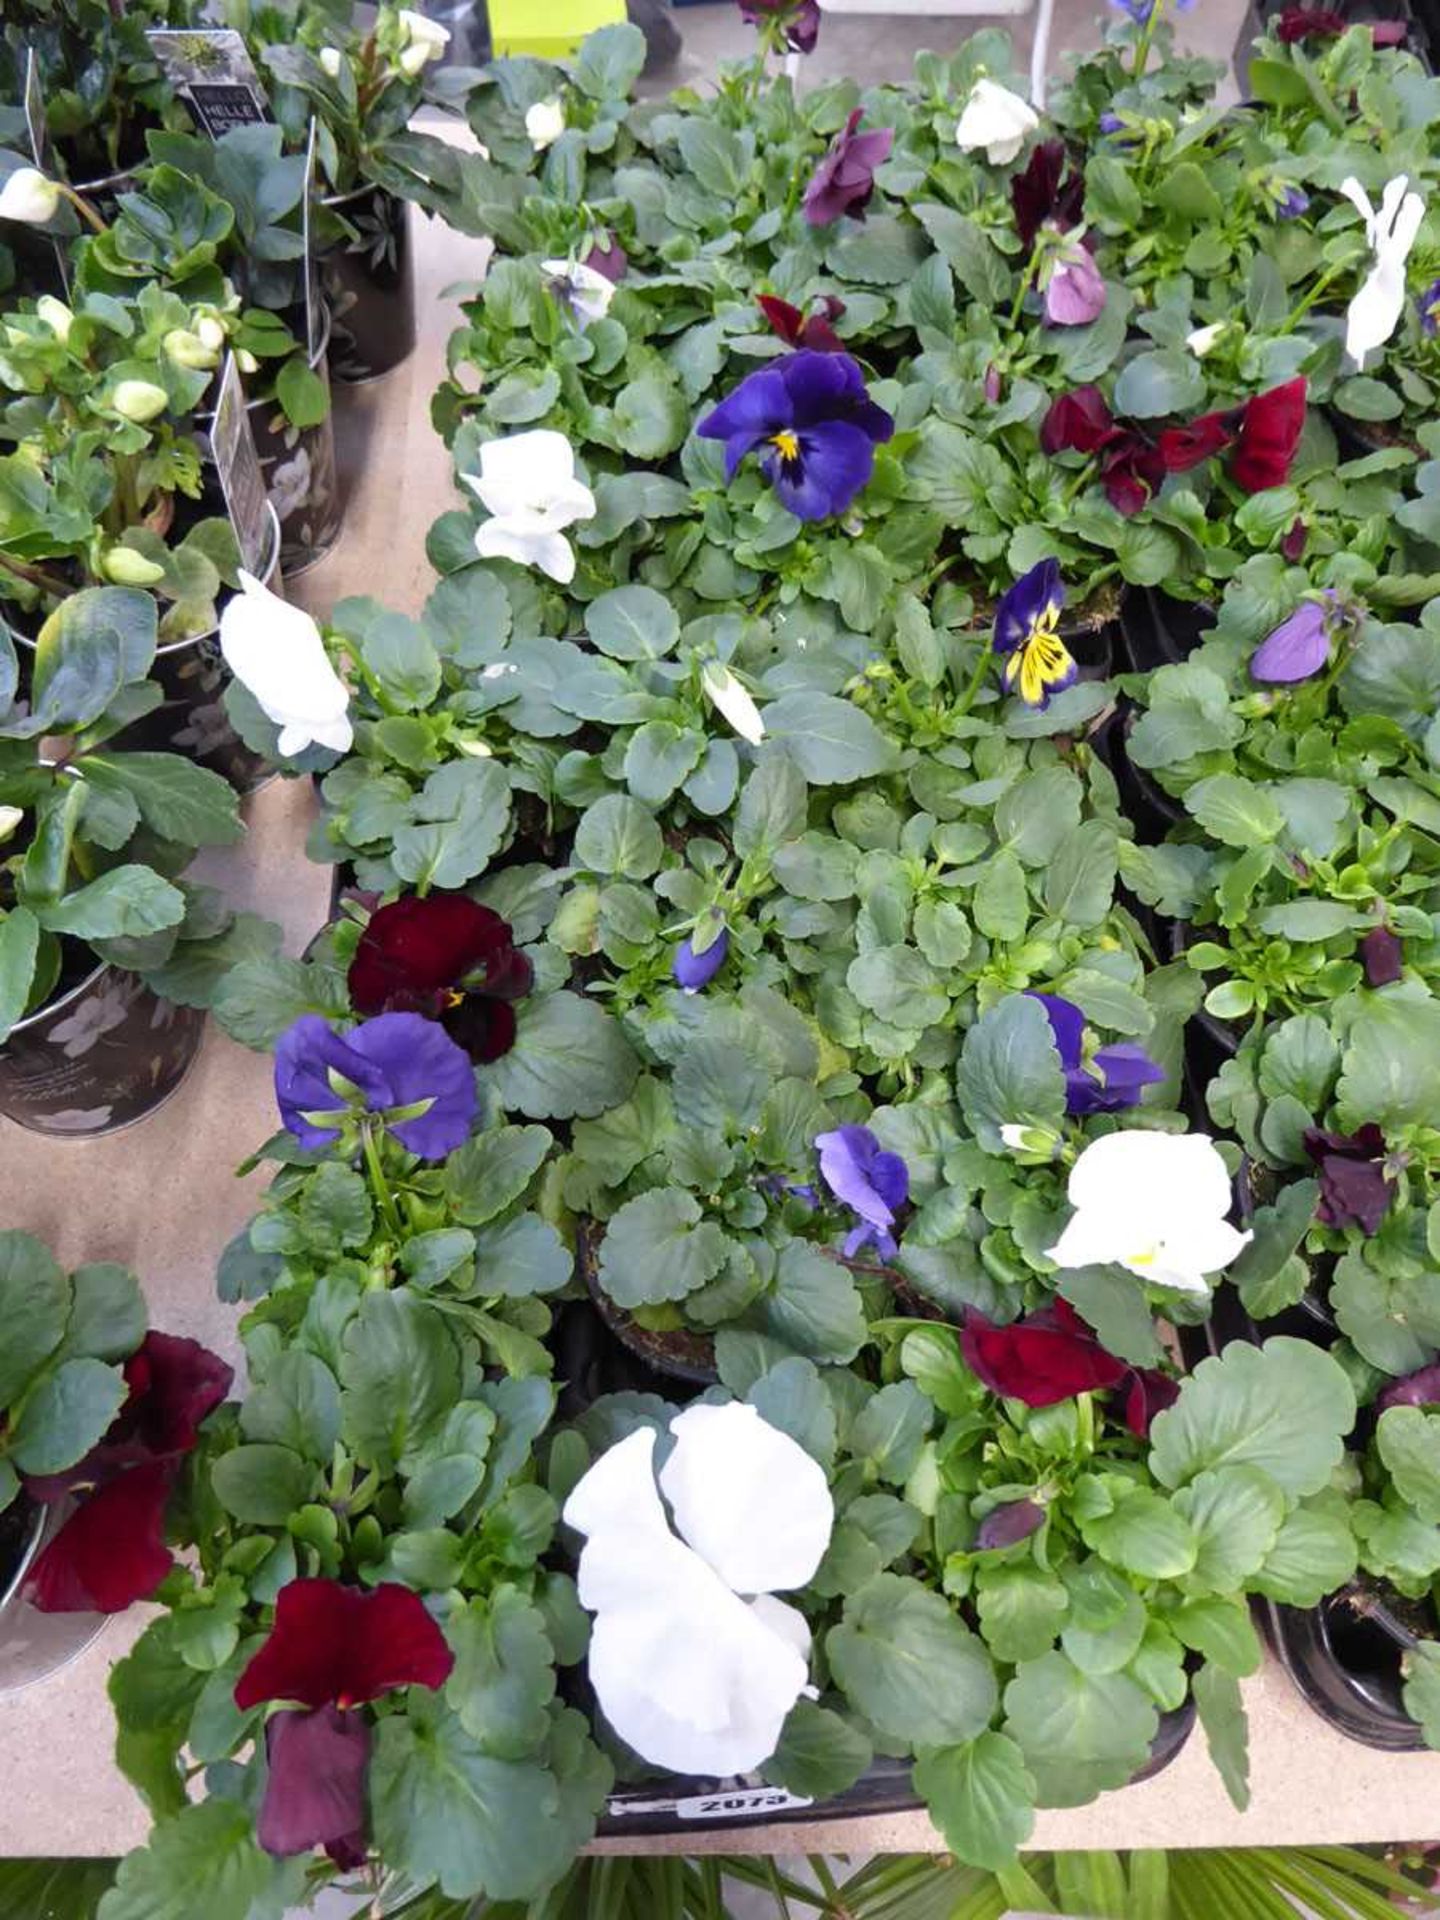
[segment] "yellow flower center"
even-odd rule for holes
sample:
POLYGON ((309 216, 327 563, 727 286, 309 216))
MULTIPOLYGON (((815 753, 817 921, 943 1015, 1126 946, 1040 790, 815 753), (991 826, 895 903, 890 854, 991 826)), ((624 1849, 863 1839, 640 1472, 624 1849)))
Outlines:
POLYGON ((798 460, 800 452, 800 444, 797 434, 790 430, 780 430, 771 437, 771 444, 776 448, 784 462, 792 463, 798 460))
POLYGON ((1065 682, 1074 663, 1058 632, 1059 606, 1050 602, 1036 617, 1025 640, 1012 653, 1007 662, 1004 675, 1006 687, 1014 687, 1017 680, 1021 699, 1028 705, 1040 705, 1048 689, 1065 682))

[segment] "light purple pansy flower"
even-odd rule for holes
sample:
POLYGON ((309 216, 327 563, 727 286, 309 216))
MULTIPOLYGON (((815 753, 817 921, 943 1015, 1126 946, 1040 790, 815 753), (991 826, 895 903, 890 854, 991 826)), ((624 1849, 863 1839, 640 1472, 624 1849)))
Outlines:
POLYGON ((889 157, 893 143, 893 131, 887 127, 858 132, 863 109, 853 110, 805 189, 803 204, 805 220, 812 226, 827 226, 847 213, 861 218, 874 190, 874 170, 889 157))
POLYGON ((1333 636, 1345 618, 1336 592, 1327 589, 1319 598, 1306 601, 1272 631, 1251 656, 1249 667, 1251 680, 1261 684, 1293 684, 1309 678, 1322 670, 1329 659, 1333 636))
POLYGON ((1104 279, 1092 256, 1082 242, 1066 242, 1061 244, 1053 256, 1044 288, 1045 317, 1054 325, 1073 326, 1089 324, 1104 310, 1107 295, 1104 279))
POLYGON ((872 1243, 881 1259, 893 1259, 898 1249, 892 1230, 898 1210, 908 1201, 908 1169, 900 1155, 884 1150, 874 1134, 866 1127, 851 1124, 816 1136, 821 1176, 833 1195, 860 1217, 844 1243, 844 1256, 851 1258, 863 1247, 872 1243))
POLYGON ((1287 185, 1284 190, 1276 206, 1277 217, 1286 220, 1291 220, 1299 217, 1307 211, 1310 205, 1309 197, 1299 186, 1287 185))
POLYGON ((365 1021, 342 1036, 317 1014, 301 1015, 276 1044, 274 1084, 283 1125, 309 1149, 325 1148, 340 1138, 339 1124, 327 1125, 307 1116, 336 1114, 355 1106, 380 1115, 424 1101, 429 1103, 424 1113, 386 1124, 407 1149, 425 1159, 442 1159, 468 1138, 478 1105, 471 1059, 439 1024, 416 1013, 392 1012, 365 1021), (335 1075, 354 1092, 335 1086, 335 1075))

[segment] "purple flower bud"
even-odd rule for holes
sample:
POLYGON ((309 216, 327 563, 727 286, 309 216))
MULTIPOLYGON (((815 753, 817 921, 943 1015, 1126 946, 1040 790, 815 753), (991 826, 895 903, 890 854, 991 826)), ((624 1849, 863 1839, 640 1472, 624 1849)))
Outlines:
POLYGON ((986 400, 993 405, 999 402, 1003 393, 1003 378, 999 369, 993 362, 987 366, 983 381, 983 389, 986 400))
POLYGON ((1382 925, 1372 929, 1360 942, 1360 953, 1367 983, 1371 988, 1377 988, 1400 980, 1403 970, 1403 951, 1400 939, 1390 928, 1382 925))
POLYGON ((1308 529, 1303 519, 1297 516, 1281 541, 1281 553, 1289 564, 1296 564, 1303 557, 1308 541, 1308 529))
POLYGON ((1123 122, 1120 115, 1108 110, 1101 114, 1098 123, 1099 130, 1105 134, 1113 134, 1122 130, 1123 122))
POLYGON ((1297 186, 1287 186, 1277 204, 1276 211, 1279 218, 1289 220, 1297 218, 1308 210, 1310 203, 1309 196, 1297 186))
POLYGON ((1433 338, 1440 329, 1440 280, 1435 280, 1420 297, 1418 302, 1421 330, 1425 336, 1433 338))
POLYGON ((1433 1363, 1391 1383, 1378 1395, 1377 1406, 1383 1411, 1393 1406, 1410 1405, 1417 1406, 1440 1405, 1440 1363, 1433 1363))
POLYGON ((674 979, 686 994, 698 993, 707 985, 723 965, 728 953, 728 931, 722 928, 715 939, 698 954, 694 949, 692 941, 689 937, 678 948, 674 957, 672 969, 674 979))
POLYGON ((1107 296, 1105 281, 1092 256, 1082 243, 1066 244, 1055 259, 1044 292, 1045 317, 1054 325, 1077 326, 1092 323, 1105 308, 1107 296))
POLYGON ((1031 1536, 1044 1525, 1046 1515, 1043 1507, 1027 1498, 993 1508, 980 1523, 974 1545, 975 1551, 988 1551, 1010 1547, 1031 1536))

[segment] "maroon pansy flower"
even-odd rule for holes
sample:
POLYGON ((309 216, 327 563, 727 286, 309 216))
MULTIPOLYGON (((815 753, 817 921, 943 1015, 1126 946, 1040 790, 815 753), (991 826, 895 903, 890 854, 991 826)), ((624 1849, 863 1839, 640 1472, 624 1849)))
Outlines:
POLYGON ((1234 412, 1213 412, 1180 426, 1164 429, 1160 439, 1161 450, 1167 472, 1187 472, 1227 450, 1235 439, 1234 412))
POLYGON ((995 1507, 980 1521, 974 1544, 975 1551, 991 1551, 1010 1547, 1031 1536, 1044 1525, 1046 1508, 1026 1498, 995 1507))
POLYGON ((583 263, 616 285, 628 271, 628 255, 618 239, 612 234, 607 232, 595 237, 583 263))
POLYGON ((299 1702, 306 1711, 288 1710, 272 1717, 266 1727, 268 1778, 256 1830, 262 1846, 275 1855, 300 1854, 322 1845, 339 1866, 352 1867, 365 1857, 365 1779, 370 1743, 370 1725, 353 1708, 409 1684, 439 1689, 453 1670, 454 1655, 417 1593, 391 1582, 366 1591, 326 1579, 299 1579, 280 1589, 272 1632, 242 1672, 234 1688, 235 1704, 242 1712, 269 1701, 299 1702))
POLYGON ((803 206, 805 219, 811 226, 827 226, 846 214, 861 217, 874 192, 874 170, 889 157, 893 143, 893 131, 888 128, 873 129, 864 133, 858 132, 863 109, 853 109, 804 191, 803 206))
POLYGON ((460 893, 437 893, 423 898, 411 894, 376 910, 362 934, 347 976, 352 1005, 359 1013, 412 1012, 438 1021, 475 1062, 485 1064, 498 1058, 512 1047, 517 1027, 513 1003, 527 995, 534 981, 530 959, 514 945, 511 927, 498 913, 460 893))
POLYGON ((1229 449, 1229 473, 1245 492, 1254 493, 1282 485, 1288 477, 1304 426, 1307 401, 1307 381, 1302 375, 1253 397, 1240 407, 1205 414, 1182 426, 1166 429, 1160 437, 1160 449, 1168 472, 1184 472, 1229 449))
POLYGON ((1101 455, 1099 477, 1105 494, 1117 511, 1128 518, 1141 510, 1163 482, 1167 468, 1158 447, 1136 428, 1117 423, 1098 388, 1089 385, 1057 397, 1048 410, 1040 430, 1041 445, 1048 454, 1068 450, 1101 455))
POLYGON ((1304 1130, 1303 1143, 1318 1172, 1321 1192, 1315 1215, 1322 1224, 1335 1228, 1358 1226, 1367 1237, 1377 1233, 1393 1199, 1393 1189, 1385 1173, 1386 1148, 1380 1126, 1370 1121, 1349 1135, 1312 1128, 1304 1130))
POLYGON ((1436 1362, 1391 1382, 1378 1395, 1376 1404, 1381 1411, 1399 1405, 1428 1406, 1440 1406, 1440 1362, 1436 1362))
POLYGON ((1124 1419, 1131 1432, 1141 1439, 1148 1437, 1151 1423, 1155 1416, 1176 1403, 1180 1392, 1179 1383, 1157 1369, 1135 1369, 1131 1376, 1124 1407, 1124 1419))
POLYGON ((773 332, 791 348, 831 353, 846 351, 845 345, 831 324, 844 314, 846 304, 836 296, 821 296, 815 301, 809 314, 777 296, 757 295, 757 302, 773 332))
MULTIPOLYGON (((1340 37, 1354 23, 1336 9, 1293 6, 1282 9, 1275 27, 1276 36, 1283 44, 1294 44, 1310 39, 1328 39, 1340 37)), ((1403 20, 1368 22, 1374 47, 1385 48, 1403 45, 1408 30, 1403 20)))
POLYGON ((792 51, 807 54, 814 50, 818 37, 820 22, 819 0, 739 0, 740 17, 748 24, 757 26, 772 19, 782 22, 786 46, 792 51))
POLYGON ((85 1500, 35 1561, 27 1590, 32 1605, 40 1612, 118 1612, 152 1595, 171 1569, 174 1557, 164 1542, 165 1510, 175 1470, 171 1461, 154 1460, 122 1472, 85 1500))
POLYGON ((1067 153, 1063 142, 1057 139, 1041 143, 1033 150, 1025 168, 1011 179, 1010 188, 1015 224, 1025 249, 1030 250, 1041 228, 1048 220, 1062 230, 1078 225, 1083 215, 1084 175, 1072 167, 1067 171, 1067 153))
POLYGON ((1382 925, 1374 928, 1363 937, 1359 944, 1361 959, 1367 984, 1374 989, 1399 981, 1403 972, 1403 950, 1400 938, 1388 927, 1382 925))
POLYGON ((1291 564, 1296 564, 1303 558, 1308 542, 1308 529, 1303 518, 1297 516, 1289 529, 1283 537, 1280 546, 1281 555, 1291 564))
POLYGON ((973 1308, 965 1311, 959 1337, 964 1362, 990 1391, 1039 1409, 1086 1392, 1125 1389, 1122 1415, 1126 1424, 1139 1439, 1147 1437, 1152 1417, 1175 1401, 1179 1387, 1159 1370, 1135 1368, 1103 1348, 1094 1332, 1067 1301, 1058 1297, 1051 1305, 1007 1326, 997 1326, 973 1308))

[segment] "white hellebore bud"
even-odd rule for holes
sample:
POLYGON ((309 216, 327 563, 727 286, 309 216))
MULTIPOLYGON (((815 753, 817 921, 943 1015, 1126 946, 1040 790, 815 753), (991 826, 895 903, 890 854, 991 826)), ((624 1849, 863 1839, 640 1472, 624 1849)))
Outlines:
POLYGON ((107 579, 121 586, 144 587, 156 584, 165 577, 165 569, 129 546, 118 544, 109 549, 102 562, 102 569, 107 579))
POLYGON ((715 661, 706 661, 702 669, 702 684, 707 697, 740 737, 757 746, 766 733, 763 719, 750 694, 727 666, 715 661))
POLYGON ((562 104, 557 97, 532 104, 525 114, 525 128, 533 148, 538 152, 548 148, 566 129, 566 120, 562 104))
POLYGON ((22 166, 9 174, 0 187, 0 219, 35 225, 45 225, 55 216, 61 197, 61 186, 33 167, 22 166))
POLYGON ((0 805, 0 843, 4 842, 12 836, 24 818, 24 810, 10 805, 0 805))
POLYGON ((398 21, 407 38, 398 59, 402 71, 412 78, 418 75, 428 63, 442 59, 450 38, 449 31, 438 23, 413 10, 399 9, 398 21))
POLYGON ((164 389, 149 381, 131 379, 119 381, 111 397, 111 407, 126 419, 137 424, 147 423, 162 412, 168 404, 168 397, 164 389))
POLYGON ((482 558, 507 558, 523 566, 535 566, 562 585, 574 579, 576 558, 563 530, 574 522, 594 518, 597 508, 592 491, 575 477, 574 451, 564 435, 555 430, 538 429, 487 442, 480 450, 481 474, 463 476, 492 517, 476 530, 475 546, 482 558))
POLYGON ((977 80, 957 125, 956 140, 963 151, 971 152, 983 148, 990 165, 1008 164, 1017 157, 1027 135, 1038 127, 1038 116, 1028 103, 1006 88, 987 78, 977 80))
POLYGON ((228 602, 220 619, 220 641, 223 657, 237 680, 252 694, 268 718, 280 729, 278 751, 283 757, 295 756, 314 743, 343 754, 352 745, 353 729, 348 715, 349 693, 329 660, 319 628, 310 616, 265 588, 260 581, 242 570, 239 577, 243 591, 228 602))
POLYGON ((74 318, 73 312, 64 302, 49 294, 40 297, 36 304, 36 315, 62 343, 67 341, 74 318))
POLYGON ((325 46, 318 53, 318 62, 326 76, 332 79, 338 79, 342 68, 342 53, 337 47, 325 46))
POLYGON ((165 335, 162 344, 165 353, 176 365, 189 370, 209 370, 216 365, 218 355, 205 345, 198 333, 183 329, 173 329, 165 335))
POLYGON ((227 338, 226 330, 221 320, 215 314, 205 314, 197 320, 195 328, 196 335, 207 350, 217 354, 223 349, 227 338))

